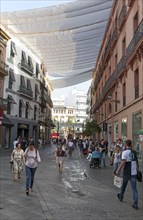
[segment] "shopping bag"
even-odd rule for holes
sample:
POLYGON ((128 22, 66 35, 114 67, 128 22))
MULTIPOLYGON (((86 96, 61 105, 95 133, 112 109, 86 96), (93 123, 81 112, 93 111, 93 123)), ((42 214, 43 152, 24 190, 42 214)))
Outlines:
POLYGON ((122 186, 123 178, 120 177, 116 175, 114 177, 114 186, 118 187, 119 188, 122 186))

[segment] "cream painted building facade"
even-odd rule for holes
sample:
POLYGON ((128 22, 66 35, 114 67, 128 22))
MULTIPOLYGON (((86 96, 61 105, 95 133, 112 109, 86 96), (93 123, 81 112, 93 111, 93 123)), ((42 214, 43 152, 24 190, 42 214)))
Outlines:
POLYGON ((132 139, 135 148, 137 151, 140 159, 142 155, 142 141, 143 141, 141 132, 143 128, 143 56, 143 1, 137 0, 121 0, 119 1, 115 1, 112 10, 103 40, 93 76, 93 80, 91 86, 91 101, 92 105, 91 110, 91 119, 96 119, 102 130, 99 138, 103 137, 108 139, 109 145, 118 138, 122 138, 123 140, 132 139))

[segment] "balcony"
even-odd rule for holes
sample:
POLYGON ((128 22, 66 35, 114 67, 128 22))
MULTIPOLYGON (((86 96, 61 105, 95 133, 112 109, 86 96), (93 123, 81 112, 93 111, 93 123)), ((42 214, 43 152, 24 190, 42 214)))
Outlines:
POLYGON ((3 76, 7 76, 8 75, 9 67, 7 64, 0 60, 0 71, 3 76))
POLYGON ((122 27, 124 23, 124 22, 126 19, 127 8, 125 4, 122 8, 118 18, 118 28, 120 31, 122 27))
POLYGON ((24 96, 28 97, 29 98, 33 98, 33 91, 27 89, 27 88, 21 86, 20 85, 19 90, 18 92, 22 94, 24 96))
POLYGON ((28 63, 23 60, 21 60, 21 70, 25 71, 27 73, 31 76, 33 75, 33 67, 28 64, 28 63))

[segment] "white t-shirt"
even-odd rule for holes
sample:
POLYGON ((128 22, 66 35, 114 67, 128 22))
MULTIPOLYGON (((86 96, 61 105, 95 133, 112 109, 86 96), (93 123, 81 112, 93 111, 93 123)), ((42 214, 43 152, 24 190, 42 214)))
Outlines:
POLYGON ((26 161, 25 165, 31 168, 36 168, 39 162, 41 162, 41 157, 40 159, 39 151, 34 149, 34 150, 25 149, 27 150, 25 151, 24 155, 26 159, 26 161))
POLYGON ((122 152, 122 160, 123 160, 127 161, 125 162, 123 174, 128 175, 128 176, 131 175, 137 175, 137 164, 136 157, 133 150, 132 152, 131 149, 128 149, 122 152))

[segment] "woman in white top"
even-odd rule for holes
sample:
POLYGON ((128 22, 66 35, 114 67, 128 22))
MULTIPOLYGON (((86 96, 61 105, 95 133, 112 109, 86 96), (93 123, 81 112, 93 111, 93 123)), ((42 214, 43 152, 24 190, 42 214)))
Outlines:
POLYGON ((16 147, 12 152, 11 157, 11 161, 13 161, 13 175, 14 181, 18 181, 16 180, 20 179, 20 174, 23 169, 24 161, 24 152, 21 148, 21 144, 19 142, 18 144, 17 142, 16 147))
POLYGON ((34 143, 32 140, 29 144, 29 145, 24 154, 25 160, 26 160, 25 164, 26 178, 26 194, 29 195, 29 191, 33 191, 32 189, 34 181, 34 178, 38 163, 42 162, 41 161, 41 157, 40 159, 39 151, 34 147, 34 143))

